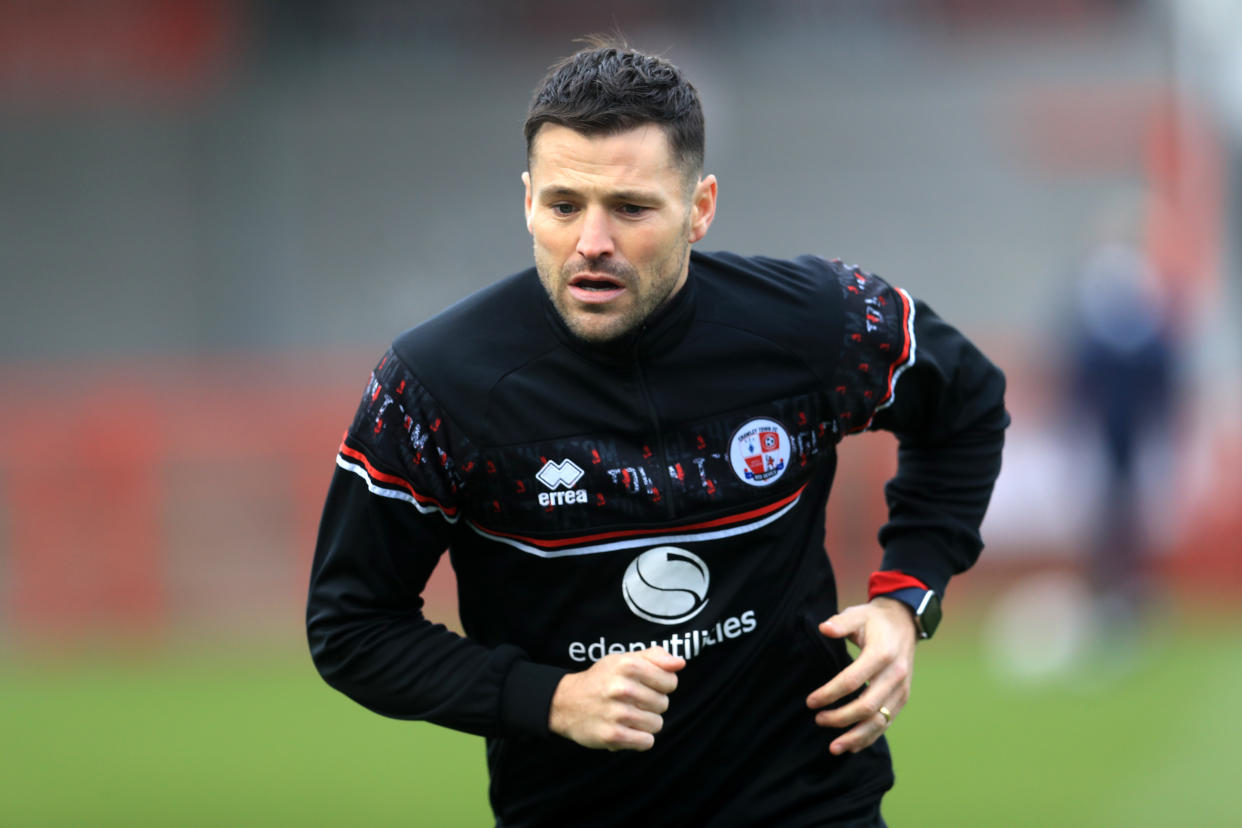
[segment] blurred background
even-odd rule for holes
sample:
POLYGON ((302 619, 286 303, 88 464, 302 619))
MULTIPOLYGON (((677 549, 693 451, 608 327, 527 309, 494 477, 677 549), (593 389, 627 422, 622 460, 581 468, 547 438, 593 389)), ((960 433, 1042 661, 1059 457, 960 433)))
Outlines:
MULTIPOLYGON (((783 256, 811 252, 855 262, 920 296, 979 343, 1009 375, 1012 424, 978 567, 951 586, 942 633, 921 652, 913 700, 892 732, 899 781, 884 810, 891 825, 1241 825, 1242 716, 1233 702, 1242 671, 1242 147, 1242 5, 1233 0, 788 0, 649 2, 310 0, 0 0, 0 745, 0 825, 488 824, 481 740, 365 713, 318 681, 305 650, 302 607, 316 526, 338 444, 374 362, 398 332, 532 260, 521 211, 522 119, 536 80, 584 34, 611 29, 680 65, 703 94, 708 126, 707 167, 720 178, 720 212, 702 248, 783 256)), ((880 487, 894 468, 892 438, 871 434, 845 441, 826 543, 847 601, 863 600, 884 510, 880 487)), ((452 575, 442 567, 429 588, 430 615, 455 624, 452 575)))

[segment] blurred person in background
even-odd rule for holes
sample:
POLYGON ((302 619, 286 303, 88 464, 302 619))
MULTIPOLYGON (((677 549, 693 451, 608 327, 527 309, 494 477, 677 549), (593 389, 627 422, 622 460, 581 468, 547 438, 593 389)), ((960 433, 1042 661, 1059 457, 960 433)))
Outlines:
POLYGON ((1134 228, 1138 225, 1131 205, 1117 205, 1103 214, 1098 242, 1086 253, 1076 275, 1066 375, 1068 407, 1098 445, 1104 481, 1094 506, 1087 547, 1086 578, 1096 624, 1104 644, 1132 634, 1153 594, 1149 557, 1152 546, 1153 516, 1143 507, 1146 501, 1168 504, 1170 470, 1144 475, 1145 460, 1168 464, 1174 422, 1177 369, 1180 348, 1166 285, 1144 253, 1134 228), (1153 479, 1164 491, 1148 495, 1153 479))
POLYGON ((697 93, 672 63, 601 41, 556 64, 535 93, 526 124, 525 212, 536 266, 498 282, 398 337, 376 368, 340 448, 313 563, 307 613, 310 652, 326 681, 373 711, 396 718, 425 720, 485 737, 497 825, 883 825, 879 802, 894 781, 885 733, 909 698, 916 641, 934 632, 946 583, 976 560, 982 546, 979 529, 999 467, 1006 415, 1003 376, 972 344, 925 305, 859 268, 813 256, 784 260, 692 251, 711 225, 717 204, 717 179, 703 173, 703 115, 697 93), (886 488, 891 513, 878 538, 885 551, 865 604, 840 609, 824 541, 825 509, 841 438, 870 427, 898 435, 899 472, 886 488), (421 592, 446 548, 456 572, 463 637, 423 617, 421 592), (845 639, 862 648, 851 661, 845 639))

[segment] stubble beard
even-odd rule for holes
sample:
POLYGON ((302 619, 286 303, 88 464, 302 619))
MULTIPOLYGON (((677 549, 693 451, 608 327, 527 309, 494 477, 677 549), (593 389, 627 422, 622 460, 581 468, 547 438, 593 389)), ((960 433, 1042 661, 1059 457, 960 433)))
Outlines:
POLYGON ((561 319, 574 335, 587 342, 605 344, 619 340, 637 331, 650 316, 672 296, 686 258, 690 243, 683 238, 665 258, 656 263, 648 274, 640 273, 636 268, 605 258, 590 260, 576 260, 558 269, 535 245, 534 256, 539 277, 561 319), (622 281, 628 294, 635 300, 631 306, 619 315, 609 308, 570 307, 567 286, 570 279, 584 270, 614 276, 622 281))

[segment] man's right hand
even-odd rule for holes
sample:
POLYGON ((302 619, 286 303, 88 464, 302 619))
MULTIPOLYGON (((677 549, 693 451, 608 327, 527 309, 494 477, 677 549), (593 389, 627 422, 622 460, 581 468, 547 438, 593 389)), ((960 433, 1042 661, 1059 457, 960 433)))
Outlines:
POLYGON ((641 651, 606 655, 585 671, 566 674, 559 683, 553 697, 549 714, 549 726, 552 731, 588 748, 611 750, 649 750, 654 744, 654 736, 663 726, 662 714, 668 709, 670 694, 678 684, 677 672, 687 664, 683 658, 672 655, 659 646, 641 651))

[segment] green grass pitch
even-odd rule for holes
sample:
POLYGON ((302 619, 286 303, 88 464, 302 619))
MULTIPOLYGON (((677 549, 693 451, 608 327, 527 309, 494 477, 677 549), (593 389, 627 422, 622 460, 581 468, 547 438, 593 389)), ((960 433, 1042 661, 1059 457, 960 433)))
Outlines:
MULTIPOLYGON (((391 721, 369 713, 322 685, 299 646, 281 656, 224 654, 50 662, 0 661, 0 826, 206 826, 349 825, 489 826, 482 740, 422 724, 391 721)), ((912 700, 891 732, 898 782, 885 801, 885 816, 892 826, 1234 826, 1242 823, 1242 717, 1237 700, 1242 681, 1242 629, 1237 618, 1182 622, 1155 635, 1128 673, 1020 686, 1001 680, 989 669, 968 619, 945 625, 936 641, 921 647, 912 700)))

